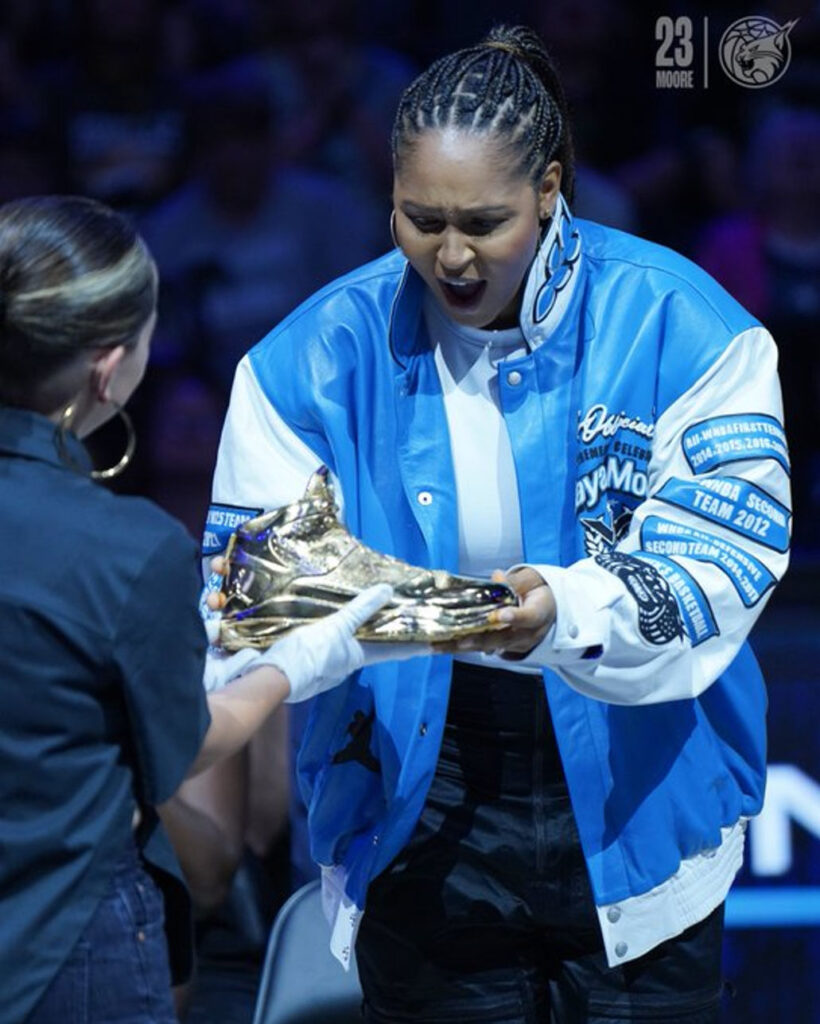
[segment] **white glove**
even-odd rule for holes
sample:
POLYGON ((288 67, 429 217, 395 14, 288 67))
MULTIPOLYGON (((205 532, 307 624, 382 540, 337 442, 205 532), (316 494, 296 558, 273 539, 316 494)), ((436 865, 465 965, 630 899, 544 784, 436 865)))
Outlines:
MULTIPOLYGON (((266 652, 247 648, 232 655, 220 648, 208 646, 203 677, 203 686, 207 693, 216 692, 238 677, 251 671, 259 665, 258 657, 266 652)), ((206 627, 213 621, 217 628, 213 632, 208 627, 208 636, 210 641, 215 641, 218 636, 218 620, 209 620, 206 627)))
POLYGON ((209 691, 220 689, 234 679, 264 665, 276 667, 288 678, 290 689, 287 704, 306 700, 336 685, 353 672, 364 666, 390 660, 401 660, 430 653, 430 648, 419 644, 361 643, 354 636, 357 629, 392 598, 392 588, 386 584, 379 584, 364 591, 337 612, 306 626, 300 627, 262 651, 247 648, 227 658, 209 652, 204 675, 205 689, 209 691))

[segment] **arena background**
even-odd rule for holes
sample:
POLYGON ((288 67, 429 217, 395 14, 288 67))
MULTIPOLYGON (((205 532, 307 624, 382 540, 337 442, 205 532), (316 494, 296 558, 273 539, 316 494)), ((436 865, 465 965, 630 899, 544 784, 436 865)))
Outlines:
MULTIPOLYGON (((817 330, 820 305, 820 18, 809 2, 710 5, 676 0, 654 7, 603 0, 447 0, 314 0, 302 6, 263 0, 5 0, 0 11, 0 201, 26 194, 67 190, 97 196, 134 216, 155 251, 163 278, 161 314, 149 377, 134 407, 140 435, 139 457, 120 486, 155 498, 199 534, 207 502, 209 477, 232 368, 241 352, 316 286, 389 247, 389 132, 395 100, 419 67, 443 52, 475 41, 494 21, 525 21, 540 30, 560 63, 577 124, 579 212, 672 246, 704 265, 771 329, 779 345, 795 491, 793 566, 752 636, 770 691, 770 778, 764 812, 750 827, 747 862, 727 904, 726 1022, 820 1022, 820 762, 818 755, 820 628, 820 458, 816 413, 820 400, 817 330), (773 51, 755 79, 740 84, 732 74, 737 38, 746 33, 773 51)), ((189 1012, 190 1021, 249 1019, 254 967, 235 991, 217 979, 189 1012)), ((100 445, 116 452, 122 440, 113 432, 100 445)))

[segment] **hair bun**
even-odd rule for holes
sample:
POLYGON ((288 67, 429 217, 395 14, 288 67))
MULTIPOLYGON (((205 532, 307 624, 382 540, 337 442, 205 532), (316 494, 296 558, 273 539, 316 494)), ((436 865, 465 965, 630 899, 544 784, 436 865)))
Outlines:
POLYGON ((527 62, 546 58, 546 52, 544 44, 536 32, 527 26, 519 25, 512 26, 504 25, 499 25, 490 29, 482 44, 504 50, 527 62))

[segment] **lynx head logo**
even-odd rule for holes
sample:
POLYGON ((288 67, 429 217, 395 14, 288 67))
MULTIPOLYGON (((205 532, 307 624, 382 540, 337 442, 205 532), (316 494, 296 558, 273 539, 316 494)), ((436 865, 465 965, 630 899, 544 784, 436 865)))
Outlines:
POLYGON ((599 518, 586 517, 580 520, 584 533, 585 554, 590 557, 596 557, 603 552, 612 550, 627 534, 632 517, 632 510, 619 502, 607 502, 607 508, 604 516, 599 518))
POLYGON ((756 16, 741 19, 730 25, 721 38, 719 46, 720 63, 727 76, 739 85, 750 88, 762 88, 778 80, 788 68, 791 57, 789 34, 797 19, 788 22, 781 26, 767 17, 756 16))

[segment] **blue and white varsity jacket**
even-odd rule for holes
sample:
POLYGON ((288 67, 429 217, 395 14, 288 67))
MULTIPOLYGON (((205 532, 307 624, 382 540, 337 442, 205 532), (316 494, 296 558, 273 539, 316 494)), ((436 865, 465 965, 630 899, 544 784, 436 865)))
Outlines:
MULTIPOLYGON (((525 556, 556 592, 557 623, 528 660, 540 665, 610 964, 626 962, 699 920, 722 901, 742 861, 744 821, 761 808, 765 777, 765 689, 746 637, 786 565, 790 533, 789 470, 773 341, 765 329, 699 268, 666 248, 593 223, 573 219, 562 202, 528 275, 520 321, 530 353, 500 365, 499 392, 516 468, 525 556)), ((458 532, 455 487, 441 387, 422 318, 423 283, 397 250, 325 287, 261 341, 239 364, 217 464, 204 553, 216 553, 241 519, 297 499, 316 466, 327 463, 335 478, 348 528, 370 546, 415 564, 458 571, 458 532)), ((302 746, 300 776, 308 806, 312 851, 339 906, 332 947, 343 962, 348 958, 370 880, 391 862, 413 831, 435 769, 448 701, 450 658, 440 656, 367 668, 317 700, 302 746), (368 759, 333 761, 347 744, 354 715, 370 727, 368 759)))

